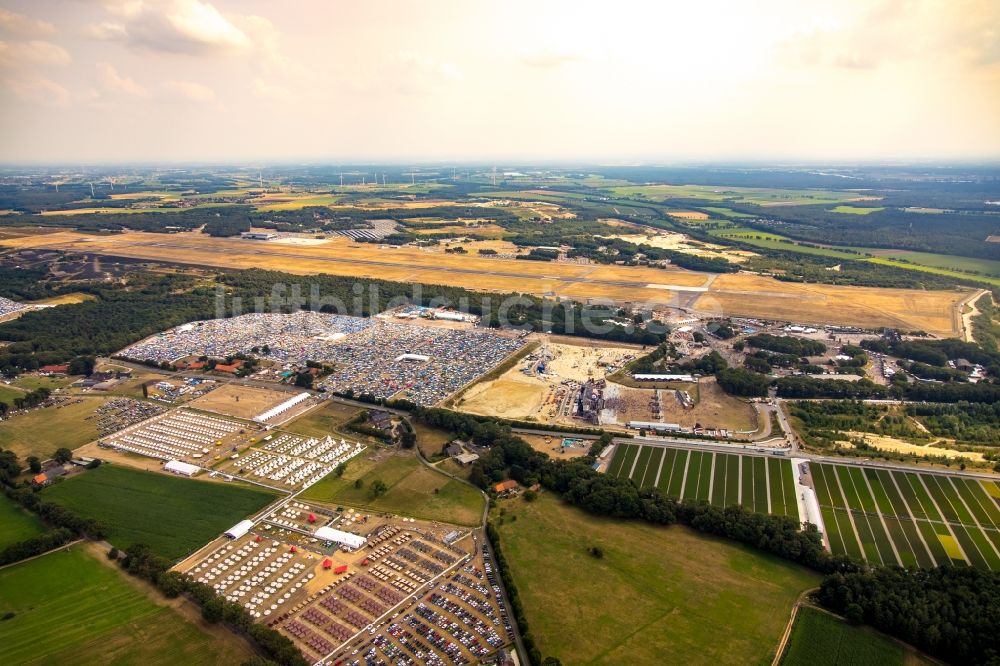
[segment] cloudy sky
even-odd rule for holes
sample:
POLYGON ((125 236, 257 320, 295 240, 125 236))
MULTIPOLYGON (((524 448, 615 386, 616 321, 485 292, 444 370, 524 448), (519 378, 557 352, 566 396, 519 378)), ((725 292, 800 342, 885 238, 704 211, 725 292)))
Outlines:
POLYGON ((423 2, 311 0, 0 0, 0 161, 151 161, 540 160, 661 161, 748 159, 808 160, 1000 158, 1000 3, 995 0, 814 0, 594 2, 433 0, 423 2))

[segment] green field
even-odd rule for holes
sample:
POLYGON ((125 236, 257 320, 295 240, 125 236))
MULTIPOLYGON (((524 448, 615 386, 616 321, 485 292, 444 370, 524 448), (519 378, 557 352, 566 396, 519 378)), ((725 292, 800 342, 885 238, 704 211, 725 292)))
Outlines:
POLYGON ((312 410, 303 416, 281 427, 282 429, 309 437, 321 438, 334 433, 338 433, 342 425, 353 418, 363 410, 359 408, 328 400, 321 408, 312 410))
POLYGON ((1000 285, 1000 267, 1000 261, 970 258, 921 252, 860 247, 856 248, 821 247, 806 245, 782 235, 750 228, 721 225, 708 230, 711 235, 722 240, 737 241, 758 247, 840 259, 861 261, 961 279, 973 279, 996 286, 1000 285))
POLYGON ((866 215, 884 210, 884 207, 866 207, 846 205, 839 205, 830 209, 830 212, 855 215, 866 215))
POLYGON ((0 402, 4 402, 12 408, 14 404, 13 402, 14 398, 23 397, 26 395, 25 391, 20 390, 4 385, 0 385, 0 402))
POLYGON ((922 658, 917 652, 902 645, 869 628, 851 625, 822 611, 806 606, 799 609, 789 642, 781 661, 782 666, 914 666, 933 663, 922 658))
POLYGON ((52 390, 63 387, 71 383, 78 378, 70 377, 47 377, 38 375, 26 374, 20 376, 13 382, 13 386, 17 386, 29 391, 44 387, 52 390))
POLYGON ((414 429, 417 436, 417 446, 423 456, 429 460, 439 460, 443 455, 443 449, 449 442, 453 441, 456 437, 453 433, 419 424, 413 424, 414 429))
POLYGON ((991 495, 997 488, 996 483, 951 475, 869 469, 856 466, 815 463, 809 465, 832 551, 878 563, 926 567, 948 564, 1000 570, 1000 508, 991 495))
POLYGON ((99 434, 95 419, 86 419, 104 402, 104 398, 85 397, 78 403, 60 407, 48 407, 30 410, 26 413, 19 414, 0 423, 0 448, 12 450, 22 459, 30 455, 35 455, 45 459, 51 456, 57 448, 63 447, 74 449, 96 439, 99 434))
POLYGON ((0 494, 0 550, 10 545, 33 537, 45 532, 45 527, 35 515, 24 510, 4 495, 0 494))
POLYGON ((337 505, 347 505, 423 519, 472 526, 480 524, 485 501, 479 491, 469 485, 450 478, 429 468, 418 460, 413 453, 385 456, 376 463, 369 458, 350 461, 342 479, 329 475, 306 490, 301 496, 304 500, 314 500, 337 505), (390 488, 383 494, 373 499, 370 493, 372 483, 378 478, 390 488), (363 483, 359 489, 354 486, 358 478, 363 483))
POLYGON ((51 486, 42 491, 43 498, 65 506, 86 517, 97 519, 109 527, 110 534, 108 540, 117 547, 126 547, 133 543, 146 543, 158 554, 171 559, 177 559, 196 550, 236 523, 261 509, 277 497, 275 493, 256 488, 188 479, 112 465, 103 465, 97 469, 88 471, 51 486))
POLYGON ((702 500, 721 507, 741 504, 758 513, 769 513, 799 518, 798 507, 791 463, 789 459, 671 448, 639 444, 619 444, 608 469, 610 475, 622 478, 630 478, 642 488, 656 487, 665 495, 679 499, 697 501, 702 500))
POLYGON ((214 636, 203 631, 170 608, 156 604, 110 565, 100 562, 78 545, 0 570, 0 613, 13 613, 14 617, 0 622, 0 664, 81 664, 152 665, 238 663, 249 657, 249 651, 235 640, 220 641, 214 636))
POLYGON ((622 197, 634 196, 656 201, 664 201, 672 198, 697 199, 712 201, 729 201, 742 204, 771 205, 801 205, 836 204, 857 199, 858 194, 854 192, 841 192, 830 190, 755 188, 723 186, 654 184, 608 188, 614 195, 622 197))
POLYGON ((701 207, 702 210, 730 218, 753 218, 754 216, 750 214, 738 212, 726 207, 701 207))
POLYGON ((1000 276, 1000 261, 994 260, 922 252, 898 250, 881 250, 877 251, 879 258, 900 260, 932 268, 938 268, 960 272, 977 272, 985 275, 1000 276))
POLYGON ((794 252, 804 254, 842 259, 857 260, 865 259, 863 255, 827 247, 818 247, 810 245, 803 245, 787 237, 772 233, 744 227, 728 228, 723 227, 710 230, 710 234, 718 238, 741 242, 758 247, 794 252))
POLYGON ((684 664, 769 664, 779 641, 793 603, 800 593, 819 584, 819 575, 747 547, 697 533, 682 526, 660 527, 638 522, 593 517, 544 492, 533 504, 520 499, 499 503, 505 514, 498 528, 503 550, 512 572, 532 635, 543 655, 556 657, 564 664, 599 664, 641 666, 667 663, 684 664), (595 545, 603 551, 602 559, 594 558, 587 550, 595 545))

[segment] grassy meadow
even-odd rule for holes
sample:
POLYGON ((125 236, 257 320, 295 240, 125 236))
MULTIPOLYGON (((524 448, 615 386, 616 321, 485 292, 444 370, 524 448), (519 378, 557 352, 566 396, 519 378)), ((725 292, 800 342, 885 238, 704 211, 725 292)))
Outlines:
POLYGON ((261 489, 188 479, 107 464, 57 483, 41 491, 44 499, 69 507, 81 515, 101 521, 110 528, 108 541, 122 549, 136 542, 148 544, 154 552, 170 559, 177 559, 197 549, 239 521, 256 512, 275 499, 277 495, 261 489))
POLYGON ((101 664, 155 666, 239 663, 250 656, 249 650, 234 640, 220 641, 167 606, 157 605, 110 563, 103 563, 78 545, 68 549, 54 552, 0 570, 0 614, 13 613, 11 618, 0 621, 0 664, 51 664, 68 665, 101 664))
POLYGON ((45 532, 45 527, 35 515, 26 511, 4 495, 0 494, 0 550, 10 545, 39 535, 45 532))
POLYGON ((502 549, 511 567, 531 633, 543 655, 559 658, 564 664, 652 665, 665 663, 690 664, 770 664, 794 603, 800 593, 819 584, 820 575, 730 541, 709 537, 680 526, 662 527, 636 522, 593 517, 545 493, 534 502, 502 501, 491 517, 499 521, 502 549), (587 551, 596 546, 604 552, 599 560, 587 551))
POLYGON ((61 447, 74 449, 96 439, 99 434, 95 419, 88 419, 105 400, 104 398, 84 397, 77 403, 59 407, 48 407, 30 410, 26 413, 16 415, 0 423, 0 448, 12 450, 21 458, 31 455, 36 455, 43 459, 50 457, 55 450, 61 447))
POLYGON ((485 501, 476 489, 428 468, 411 453, 386 455, 376 462, 370 458, 350 461, 342 479, 331 475, 307 489, 301 497, 306 500, 314 500, 336 505, 347 505, 417 518, 471 526, 479 525, 485 501), (374 499, 369 492, 375 480, 380 480, 388 486, 388 491, 374 499), (361 479, 361 488, 355 487, 355 481, 361 479))
POLYGON ((867 627, 854 626, 824 612, 807 606, 800 609, 787 646, 780 663, 785 666, 914 666, 933 663, 923 658, 916 652, 867 627))

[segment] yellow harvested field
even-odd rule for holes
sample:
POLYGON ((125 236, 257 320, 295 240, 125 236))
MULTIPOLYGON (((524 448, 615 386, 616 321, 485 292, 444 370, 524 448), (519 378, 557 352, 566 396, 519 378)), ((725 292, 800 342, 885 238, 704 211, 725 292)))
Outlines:
POLYGON ((513 379, 502 378, 494 381, 488 381, 473 387, 459 400, 460 410, 468 412, 515 419, 533 418, 539 410, 547 392, 543 384, 513 379))
POLYGON ((250 419, 288 399, 292 394, 254 387, 231 384, 226 384, 192 401, 189 406, 195 408, 244 419, 250 419))
POLYGON ((391 248, 336 238, 317 246, 290 245, 230 238, 213 238, 196 232, 167 235, 137 232, 101 235, 64 231, 26 236, 0 235, 0 248, 47 248, 221 268, 262 268, 306 275, 320 273, 464 287, 474 289, 562 296, 583 301, 592 298, 650 304, 687 304, 698 296, 698 289, 708 288, 693 304, 698 312, 775 319, 806 323, 872 327, 889 326, 947 336, 957 335, 959 328, 958 304, 969 295, 969 290, 929 291, 792 283, 752 274, 727 274, 716 276, 691 271, 554 262, 533 262, 448 254, 411 247, 391 248))
POLYGON ((81 292, 73 292, 35 301, 33 301, 29 304, 36 305, 46 305, 51 306, 81 303, 87 301, 97 300, 94 295, 81 292))
POLYGON ((703 212, 697 211, 669 211, 667 215, 684 219, 701 220, 705 220, 709 219, 709 215, 703 212))
POLYGON ((927 291, 782 282, 768 277, 746 274, 726 274, 718 277, 713 283, 709 292, 700 297, 695 304, 696 310, 730 316, 746 316, 818 324, 847 325, 872 328, 882 326, 924 331, 935 335, 956 336, 960 328, 957 307, 969 294, 969 290, 947 290, 927 291))
MULTIPOLYGON (((904 440, 891 437, 864 432, 852 431, 847 431, 843 433, 852 439, 858 439, 875 448, 909 455, 924 456, 922 455, 962 458, 975 461, 984 461, 983 455, 977 452, 961 451, 938 445, 947 443, 939 440, 925 445, 913 444, 904 440)), ((839 444, 852 449, 854 445, 847 441, 840 441, 839 444)))
POLYGON ((670 284, 682 286, 701 287, 706 285, 708 278, 707 274, 677 269, 665 269, 637 266, 603 265, 579 266, 584 270, 584 276, 594 280, 625 281, 641 283, 670 284))
POLYGON ((443 234, 448 234, 461 235, 470 234, 493 237, 501 237, 508 232, 502 227, 495 224, 486 224, 477 226, 473 226, 450 224, 445 224, 431 228, 414 230, 417 235, 443 234))

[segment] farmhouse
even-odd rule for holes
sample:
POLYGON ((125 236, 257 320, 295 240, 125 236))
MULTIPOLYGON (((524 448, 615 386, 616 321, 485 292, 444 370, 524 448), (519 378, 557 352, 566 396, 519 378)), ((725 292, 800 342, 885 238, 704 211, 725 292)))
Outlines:
POLYGON ((507 480, 496 484, 495 483, 494 490, 497 494, 502 494, 516 490, 518 487, 518 483, 514 480, 507 480))
POLYGON ((454 459, 460 464, 464 466, 470 465, 479 459, 479 455, 474 453, 462 453, 462 454, 454 456, 454 459))

